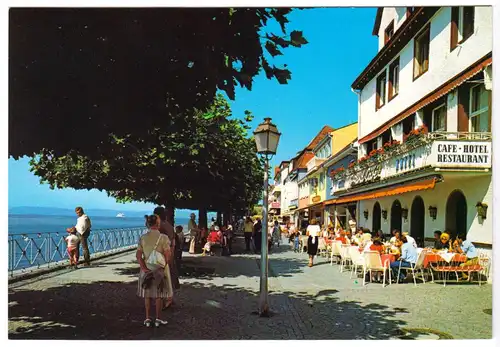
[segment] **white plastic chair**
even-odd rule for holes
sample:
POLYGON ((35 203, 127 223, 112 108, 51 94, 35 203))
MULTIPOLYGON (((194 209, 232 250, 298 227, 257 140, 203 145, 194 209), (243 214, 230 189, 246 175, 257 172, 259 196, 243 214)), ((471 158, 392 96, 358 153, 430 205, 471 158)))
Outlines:
POLYGON ((383 271, 383 287, 385 287, 386 279, 386 273, 389 273, 389 279, 388 283, 390 286, 391 280, 390 262, 387 259, 383 265, 381 258, 380 253, 376 251, 365 251, 363 255, 364 255, 363 279, 363 287, 365 283, 366 274, 369 273, 370 279, 370 284, 372 281, 372 271, 383 271))
POLYGON ((359 252, 358 247, 359 246, 352 246, 350 247, 349 248, 349 253, 351 258, 352 264, 351 273, 351 277, 349 278, 352 278, 353 274, 357 273, 357 271, 358 267, 362 269, 363 268, 365 263, 364 259, 363 254, 359 252))
POLYGON ((299 241, 300 248, 300 252, 301 254, 304 253, 304 248, 307 246, 308 236, 300 236, 300 243, 299 241))
POLYGON ((410 270, 412 271, 412 275, 415 287, 416 285, 417 287, 416 280, 415 271, 421 270, 420 271, 422 276, 422 280, 424 284, 425 282, 424 270, 423 266, 424 260, 427 253, 427 251, 426 250, 422 250, 418 256, 417 261, 414 265, 410 263, 410 267, 401 267, 401 261, 399 265, 398 272, 397 283, 399 283, 399 278, 401 269, 410 270))
POLYGON ((340 241, 332 241, 331 248, 331 265, 333 265, 333 260, 335 256, 337 264, 339 261, 339 256, 341 259, 341 248, 342 242, 340 241))
POLYGON ((351 263, 351 259, 349 251, 349 249, 351 246, 347 244, 341 244, 340 247, 340 253, 341 261, 340 272, 342 273, 344 268, 351 263))
POLYGON ((327 245, 325 240, 323 237, 319 237, 318 240, 318 251, 321 256, 326 257, 327 253, 327 245))

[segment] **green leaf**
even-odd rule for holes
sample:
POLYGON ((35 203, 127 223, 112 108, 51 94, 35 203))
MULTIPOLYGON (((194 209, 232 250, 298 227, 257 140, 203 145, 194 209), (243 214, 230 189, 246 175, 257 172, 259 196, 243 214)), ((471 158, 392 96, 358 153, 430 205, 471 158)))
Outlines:
POLYGON ((291 43, 292 45, 296 47, 300 47, 303 45, 308 43, 308 41, 303 37, 303 33, 304 32, 295 30, 290 33, 291 43))

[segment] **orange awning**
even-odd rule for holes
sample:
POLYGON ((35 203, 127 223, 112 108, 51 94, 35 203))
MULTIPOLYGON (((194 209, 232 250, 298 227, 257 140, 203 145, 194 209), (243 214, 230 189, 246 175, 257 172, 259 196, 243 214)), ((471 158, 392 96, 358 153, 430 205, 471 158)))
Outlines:
POLYGON ((434 188, 436 183, 436 178, 435 177, 431 178, 401 185, 394 187, 390 187, 368 192, 358 194, 337 199, 335 203, 338 204, 350 202, 370 199, 374 199, 389 196, 398 195, 413 191, 425 190, 434 188))
POLYGON ((337 201, 337 199, 329 199, 331 200, 327 200, 323 203, 325 206, 335 204, 337 201))

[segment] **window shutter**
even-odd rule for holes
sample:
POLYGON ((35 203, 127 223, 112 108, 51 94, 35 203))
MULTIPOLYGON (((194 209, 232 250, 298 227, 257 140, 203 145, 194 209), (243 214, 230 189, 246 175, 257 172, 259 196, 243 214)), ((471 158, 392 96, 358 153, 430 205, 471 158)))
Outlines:
POLYGON ((472 35, 474 31, 474 7, 472 6, 467 6, 469 7, 464 7, 463 12, 464 13, 463 18, 464 23, 463 24, 463 31, 462 35, 463 37, 462 41, 464 41, 472 35))
POLYGON ((456 47, 458 43, 458 29, 459 11, 459 7, 452 7, 451 10, 451 30, 450 47, 450 51, 454 50, 456 47))
POLYGON ((469 132, 469 101, 470 97, 469 93, 471 88, 465 84, 459 87, 458 90, 458 132, 469 132))

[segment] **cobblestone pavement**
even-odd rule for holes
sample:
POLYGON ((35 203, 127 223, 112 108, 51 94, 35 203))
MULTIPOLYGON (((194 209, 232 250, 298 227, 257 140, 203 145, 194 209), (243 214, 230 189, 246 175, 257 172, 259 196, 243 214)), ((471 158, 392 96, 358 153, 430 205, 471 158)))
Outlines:
POLYGON ((307 268, 307 254, 295 254, 283 245, 270 256, 269 302, 273 313, 272 318, 260 318, 256 315, 259 285, 258 257, 254 255, 241 253, 241 242, 240 238, 234 247, 239 253, 229 257, 206 257, 184 255, 184 275, 181 279, 181 289, 176 297, 176 305, 163 313, 169 322, 168 326, 157 329, 143 327, 144 311, 142 300, 135 295, 138 267, 133 253, 106 259, 92 267, 58 273, 9 286, 9 338, 16 339, 298 339, 390 339, 402 334, 402 329, 417 329, 416 338, 491 338, 492 285, 450 285, 445 288, 437 284, 398 284, 384 288, 379 284, 372 284, 362 287, 361 280, 349 279, 349 273, 340 274, 338 267, 321 258, 313 268, 307 268))

